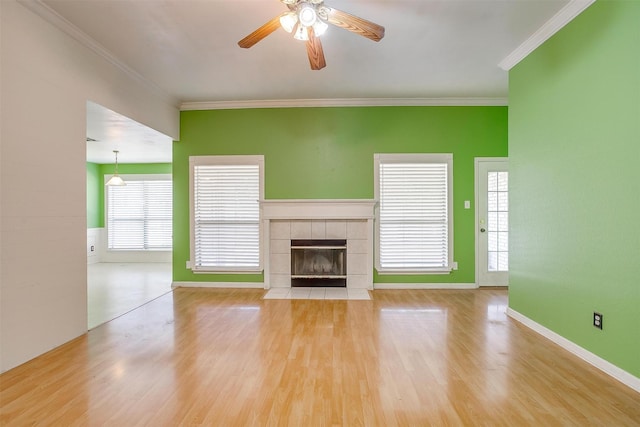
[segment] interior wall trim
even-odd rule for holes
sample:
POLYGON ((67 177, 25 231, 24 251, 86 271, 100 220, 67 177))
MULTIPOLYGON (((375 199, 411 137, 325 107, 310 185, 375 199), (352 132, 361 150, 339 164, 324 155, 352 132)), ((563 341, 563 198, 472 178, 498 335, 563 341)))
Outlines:
POLYGON ((407 289, 416 290, 425 289, 429 290, 438 289, 448 290, 455 289, 477 289, 477 285, 474 283, 374 283, 374 290, 380 290, 384 289, 391 290, 409 290, 407 289))
POLYGON ((265 108, 290 108, 313 107, 372 107, 395 106, 508 106, 508 98, 504 97, 489 98, 479 97, 477 98, 353 98, 331 99, 299 99, 228 101, 196 102, 183 102, 180 106, 180 111, 203 110, 240 109, 265 108))
POLYGON ((523 43, 497 65, 504 70, 508 71, 516 65, 523 59, 576 17, 583 11, 596 1, 594 0, 570 0, 568 4, 564 7, 543 25, 523 43))
POLYGON ((103 46, 43 2, 43 0, 17 0, 17 2, 57 28, 117 68, 135 81, 141 84, 148 89, 171 105, 175 106, 179 106, 179 100, 173 97, 168 94, 158 86, 124 63, 103 46))
POLYGON ((510 308, 507 308, 507 315, 515 320, 519 322, 577 356, 593 366, 638 392, 640 392, 640 378, 637 377, 602 358, 534 321, 520 313, 510 308))
POLYGON ((226 288, 259 289, 265 289, 265 286, 263 282, 203 282, 181 281, 172 282, 171 289, 180 288, 226 288))

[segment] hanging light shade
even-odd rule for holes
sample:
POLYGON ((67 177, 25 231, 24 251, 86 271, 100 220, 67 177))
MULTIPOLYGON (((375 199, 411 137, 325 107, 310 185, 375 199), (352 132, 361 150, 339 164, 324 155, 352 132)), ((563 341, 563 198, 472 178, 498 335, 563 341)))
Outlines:
POLYGON ((107 181, 106 186, 125 186, 126 184, 122 178, 118 175, 118 150, 112 150, 115 154, 115 171, 113 176, 107 181))
POLYGON ((298 17, 296 13, 292 11, 291 12, 284 14, 280 17, 280 22, 283 29, 289 33, 292 33, 293 30, 298 21, 298 17))
POLYGON ((323 35, 326 31, 329 25, 319 19, 313 24, 313 26, 315 35, 318 37, 323 35))

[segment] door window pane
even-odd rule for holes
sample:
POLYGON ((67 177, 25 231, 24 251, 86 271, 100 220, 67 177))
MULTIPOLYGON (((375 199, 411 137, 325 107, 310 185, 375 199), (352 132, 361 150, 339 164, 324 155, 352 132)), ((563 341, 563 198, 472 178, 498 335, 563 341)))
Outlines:
POLYGON ((497 232, 489 231, 488 234, 488 250, 491 251, 496 251, 497 253, 498 247, 498 234, 497 232))
POLYGON ((488 172, 488 211, 487 215, 488 247, 488 271, 508 271, 508 231, 509 227, 508 218, 508 172, 488 172))

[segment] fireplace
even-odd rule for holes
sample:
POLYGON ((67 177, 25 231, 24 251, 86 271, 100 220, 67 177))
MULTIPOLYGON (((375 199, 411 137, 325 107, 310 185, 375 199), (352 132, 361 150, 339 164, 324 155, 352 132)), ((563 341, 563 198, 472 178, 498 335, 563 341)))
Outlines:
POLYGON ((347 277, 347 266, 346 262, 347 248, 347 240, 319 239, 296 239, 291 241, 291 287, 346 287, 347 277))
POLYGON ((320 286, 324 287, 335 286, 364 289, 373 289, 373 259, 374 215, 375 201, 367 199, 356 199, 310 200, 288 199, 286 200, 262 200, 260 204, 262 213, 264 238, 263 258, 265 262, 265 288, 290 288, 294 286, 320 286), (320 240, 328 240, 331 242, 316 244, 320 240), (315 251, 315 261, 311 251, 315 251), (305 269, 305 255, 307 260, 305 269), (321 279, 320 285, 317 279, 321 279))

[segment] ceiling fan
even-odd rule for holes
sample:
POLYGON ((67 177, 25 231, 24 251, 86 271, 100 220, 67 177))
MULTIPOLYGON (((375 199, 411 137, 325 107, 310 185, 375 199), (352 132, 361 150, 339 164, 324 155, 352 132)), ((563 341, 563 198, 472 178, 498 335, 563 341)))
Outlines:
POLYGON ((238 42, 239 47, 250 48, 280 27, 292 34, 294 38, 305 41, 309 60, 312 70, 320 70, 326 66, 322 45, 319 38, 326 30, 329 23, 365 37, 374 41, 380 41, 384 36, 385 28, 370 21, 324 5, 324 0, 279 0, 288 7, 288 11, 272 19, 238 42))

